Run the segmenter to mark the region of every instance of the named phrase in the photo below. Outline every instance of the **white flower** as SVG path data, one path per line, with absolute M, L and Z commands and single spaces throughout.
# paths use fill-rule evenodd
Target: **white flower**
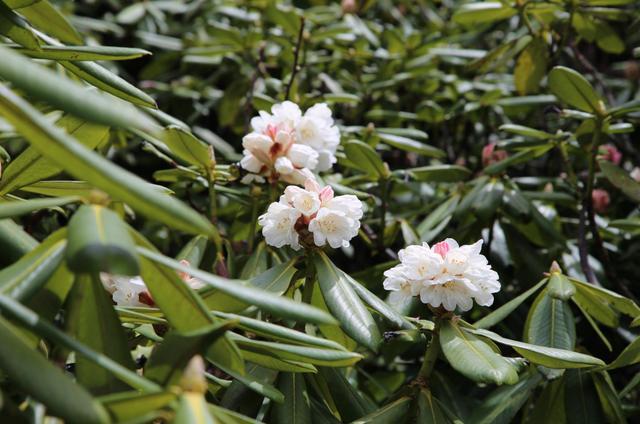
M 283 201 L 290 204 L 304 215 L 310 217 L 316 213 L 319 209 L 321 204 L 318 192 L 309 191 L 295 186 L 288 186 L 285 190 L 284 194 L 281 197 L 281 202 Z
M 351 239 L 356 236 L 360 227 L 360 220 L 363 216 L 362 203 L 355 196 L 347 195 L 334 197 L 333 190 L 329 187 L 321 188 L 313 177 L 305 180 L 305 189 L 294 186 L 288 186 L 279 201 L 271 204 L 267 212 L 259 218 L 259 222 L 263 229 L 263 234 L 268 244 L 277 247 L 289 245 L 296 249 L 300 247 L 299 243 L 298 232 L 305 229 L 313 235 L 313 243 L 318 246 L 323 246 L 328 243 L 332 248 L 348 247 Z
M 130 278 L 131 277 L 121 277 L 119 276 L 114 278 L 115 282 L 115 289 L 112 294 L 112 298 L 116 305 L 121 306 L 137 307 L 142 306 L 148 306 L 148 304 L 141 302 L 140 295 L 147 294 L 148 296 L 148 290 L 143 280 L 138 276 Z
M 300 185 L 308 177 L 306 171 L 326 171 L 336 162 L 335 153 L 340 141 L 340 133 L 331 116 L 331 111 L 325 103 L 317 104 L 306 111 L 304 117 L 299 107 L 294 102 L 287 101 L 272 106 L 271 113 L 260 111 L 258 116 L 251 119 L 252 132 L 243 137 L 243 158 L 240 163 L 243 168 L 251 173 Z M 256 179 L 246 179 L 246 181 L 260 181 Z
M 436 307 L 442 306 L 447 310 L 452 311 L 458 308 L 464 311 L 471 309 L 474 299 L 479 305 L 490 306 L 493 302 L 493 293 L 500 291 L 500 284 L 498 280 L 498 274 L 492 270 L 485 256 L 480 254 L 482 244 L 482 240 L 471 245 L 459 246 L 454 239 L 447 239 L 430 248 L 427 243 L 407 247 L 399 252 L 400 264 L 385 272 L 384 288 L 393 292 L 401 291 L 405 295 L 419 295 L 422 302 Z
M 309 231 L 314 235 L 314 243 L 318 246 L 324 246 L 327 242 L 332 248 L 349 247 L 349 240 L 356 235 L 359 227 L 359 222 L 347 216 L 344 212 L 324 207 L 320 209 L 315 218 L 310 221 L 309 226 Z
M 316 169 L 318 171 L 324 171 L 330 169 L 332 165 L 336 162 L 335 153 L 340 141 L 340 136 L 339 129 L 334 124 L 331 111 L 325 103 L 319 103 L 308 109 L 295 127 L 296 135 L 296 142 L 310 146 L 318 152 L 319 156 L 319 162 Z
M 258 223 L 263 227 L 262 232 L 267 244 L 277 247 L 281 247 L 288 245 L 297 251 L 300 247 L 298 234 L 295 228 L 296 223 L 301 214 L 301 212 L 286 203 L 274 202 L 269 207 L 266 213 L 262 215 L 258 218 Z

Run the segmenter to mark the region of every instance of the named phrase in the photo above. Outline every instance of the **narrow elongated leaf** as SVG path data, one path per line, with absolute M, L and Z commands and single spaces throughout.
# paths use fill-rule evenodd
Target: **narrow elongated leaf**
M 98 400 L 115 419 L 118 422 L 124 422 L 138 418 L 146 414 L 160 409 L 174 401 L 178 396 L 172 392 L 145 393 L 133 392 L 128 391 L 101 397 Z
M 61 61 L 84 61 L 107 60 L 128 60 L 151 54 L 150 52 L 142 49 L 112 46 L 42 46 L 40 50 L 33 50 L 22 48 L 18 46 L 10 46 L 15 50 L 27 56 L 34 58 Z
M 552 93 L 562 101 L 574 107 L 583 111 L 593 113 L 604 111 L 604 105 L 592 86 L 584 77 L 574 70 L 563 66 L 556 66 L 550 72 L 548 78 L 549 87 Z
M 50 208 L 61 206 L 78 201 L 78 197 L 71 196 L 69 197 L 51 198 L 33 199 L 22 201 L 4 202 L 0 202 L 0 219 L 18 216 L 30 213 L 41 209 Z
M 368 402 L 363 397 L 349 382 L 344 376 L 339 369 L 320 367 L 319 374 L 316 378 L 321 378 L 324 382 L 330 391 L 330 394 L 342 418 L 343 422 L 350 422 L 374 412 L 376 408 L 374 404 Z
M 201 298 L 182 281 L 174 270 L 161 263 L 153 261 L 144 256 L 141 260 L 141 275 L 150 291 L 154 301 L 163 312 L 166 318 L 174 328 L 181 332 L 185 332 L 207 327 L 220 321 L 209 314 Z M 244 364 L 240 353 L 234 343 L 226 336 L 217 339 L 211 346 L 207 353 L 207 358 L 212 359 L 222 366 L 240 374 L 244 373 Z M 159 257 L 163 256 L 148 250 L 154 247 L 137 233 L 132 233 L 138 244 L 145 246 L 143 250 Z
M 419 393 L 417 401 L 418 415 L 417 419 L 419 423 L 432 424 L 448 424 L 452 421 L 447 417 L 445 412 L 436 398 L 432 395 L 431 391 L 423 389 Z M 396 420 L 401 419 L 398 416 Z
M 405 151 L 417 153 L 423 156 L 441 158 L 446 156 L 445 152 L 437 148 L 412 139 L 401 135 L 392 134 L 378 133 L 378 137 L 385 143 L 391 146 Z
M 318 337 L 313 336 L 287 327 L 240 315 L 213 311 L 214 315 L 222 318 L 236 321 L 239 328 L 266 338 L 300 345 L 332 349 L 337 350 L 344 350 L 343 346 L 333 341 Z
M 120 127 L 137 128 L 143 130 L 154 131 L 155 125 L 151 119 L 131 105 L 103 94 L 89 91 L 81 85 L 50 70 L 39 65 L 8 48 L 0 46 L 0 55 L 3 59 L 0 63 L 0 78 L 10 81 L 14 86 L 35 97 L 85 120 Z M 5 96 L 4 88 L 1 95 Z
M 474 381 L 500 384 L 515 384 L 518 380 L 518 375 L 515 368 L 501 356 L 494 352 L 488 344 L 471 334 L 462 330 L 457 324 L 448 320 L 443 322 L 440 331 L 440 339 L 442 351 L 453 368 Z
M 603 411 L 607 421 L 613 423 L 626 423 L 626 419 L 619 396 L 616 392 L 610 377 L 606 371 L 605 371 L 591 373 L 591 374 Z
M 430 165 L 432 166 L 427 166 L 415 168 L 410 168 L 403 171 L 409 174 L 414 179 L 418 181 L 431 182 L 456 182 L 466 180 L 471 175 L 471 171 L 464 167 L 456 165 Z
M 476 424 L 506 424 L 511 423 L 516 414 L 524 404 L 536 386 L 540 383 L 541 379 L 540 375 L 536 373 L 534 374 L 529 374 L 513 385 L 498 388 L 491 393 L 474 411 L 468 422 Z
M 78 341 L 93 349 L 102 353 L 125 367 L 133 370 L 134 366 L 127 344 L 126 336 L 112 304 L 110 297 L 103 287 L 98 274 L 88 275 L 77 275 L 71 294 L 71 299 L 69 315 L 66 321 L 69 326 L 71 332 Z M 76 360 L 76 376 L 79 382 L 95 394 L 105 394 L 125 389 L 127 387 L 110 372 L 84 357 L 80 356 Z
M 0 317 L 0 367 L 6 375 L 10 377 L 13 383 L 40 402 L 47 406 L 49 413 L 62 418 L 71 423 L 106 423 L 110 421 L 107 412 L 91 397 L 87 391 L 63 374 L 63 372 L 45 359 L 38 351 L 33 349 L 24 342 L 17 332 L 4 318 Z
M 506 19 L 516 14 L 517 10 L 502 3 L 497 1 L 489 1 L 485 2 L 480 2 L 468 3 L 463 5 L 457 9 L 453 16 L 454 22 L 464 25 L 476 25 Z
M 139 274 L 139 264 L 133 240 L 127 229 L 126 225 L 116 213 L 102 206 L 96 205 L 85 205 L 80 207 L 70 220 L 68 228 L 68 235 L 69 241 L 66 253 L 67 263 L 70 270 L 80 273 L 90 273 L 105 272 L 116 275 L 127 275 L 134 276 Z
M 155 347 L 147 365 L 145 367 L 145 377 L 157 382 L 163 386 L 167 387 L 178 382 L 182 372 L 194 355 L 203 353 L 215 340 L 224 335 L 226 331 L 234 326 L 234 321 L 221 321 L 221 322 L 187 332 L 169 332 L 161 343 Z
M 2 2 L 0 2 L 0 34 L 4 35 L 19 44 L 30 49 L 38 50 L 40 47 L 38 39 L 28 24 L 20 16 L 15 13 L 6 5 Z
M 60 173 L 64 169 L 45 157 L 35 147 L 31 146 L 25 150 L 11 162 L 4 172 L 0 181 L 0 194 L 4 194 L 14 190 Z M 104 142 L 109 137 L 109 128 L 101 125 L 93 124 L 77 118 L 71 115 L 65 115 L 56 122 L 56 126 L 62 128 L 89 149 L 93 149 Z
M 210 154 L 208 146 L 191 134 L 180 127 L 172 125 L 164 129 L 162 139 L 173 154 L 181 160 L 191 165 L 195 165 L 207 169 L 211 168 L 213 164 L 213 159 Z
M 330 260 L 324 253 L 318 252 L 313 258 L 318 276 L 318 283 L 325 302 L 331 312 L 341 324 L 343 330 L 352 338 L 373 351 L 377 351 L 381 338 L 378 328 L 370 313 L 363 304 L 353 288 L 352 284 L 348 282 L 344 275 Z
M 623 193 L 636 202 L 640 203 L 640 183 L 639 183 L 628 175 L 628 173 L 610 161 L 602 160 L 598 162 L 601 169 L 607 179 L 615 186 L 623 192 Z
M 24 255 L 38 246 L 38 242 L 31 236 L 23 230 L 23 228 L 10 219 L 0 220 L 0 247 L 3 253 L 0 258 L 0 262 L 4 264 L 9 264 L 14 262 Z
M 175 416 L 173 420 L 173 424 L 215 424 L 218 422 L 211 415 L 208 410 L 206 401 L 203 394 L 194 392 L 186 392 L 181 396 Z
M 580 302 L 582 306 L 595 318 L 599 321 L 608 326 L 613 327 L 617 326 L 618 314 L 623 314 L 635 319 L 640 316 L 640 307 L 632 300 L 610 290 L 577 280 L 570 278 L 570 281 L 576 286 L 577 290 L 574 300 Z
M 592 356 L 577 352 L 567 350 L 535 345 L 508 339 L 490 331 L 481 329 L 477 330 L 464 329 L 467 331 L 480 336 L 488 338 L 498 343 L 510 346 L 520 354 L 534 364 L 541 365 L 551 368 L 557 368 L 561 369 L 568 368 L 581 368 L 605 365 L 603 361 Z
M 5 87 L 0 87 L 0 113 L 34 146 L 46 157 L 65 169 L 71 174 L 84 179 L 117 198 L 124 201 L 144 214 L 164 222 L 173 227 L 194 233 L 217 234 L 215 228 L 204 218 L 181 202 L 149 189 L 149 185 L 137 176 L 120 168 L 77 142 L 63 131 L 49 123 L 37 110 Z
M 61 229 L 50 236 L 42 243 L 32 250 L 23 256 L 16 262 L 10 266 L 5 268 L 0 271 L 0 292 L 20 301 L 25 301 L 34 295 L 48 280 L 62 261 L 64 256 L 64 251 L 67 244 L 66 238 L 66 229 Z
M 61 61 L 60 64 L 68 70 L 92 85 L 99 88 L 104 91 L 122 99 L 141 106 L 152 107 L 157 107 L 155 100 L 138 88 L 129 83 L 125 80 L 98 64 L 93 62 L 79 62 Z
M 355 140 L 351 140 L 345 144 L 345 150 L 347 157 L 351 163 L 359 169 L 367 173 L 371 176 L 378 178 L 387 178 L 389 171 L 376 151 L 371 147 L 365 143 Z
M 631 365 L 640 362 L 640 337 L 637 337 L 633 342 L 629 344 L 613 362 L 606 367 L 609 369 L 613 369 Z
M 275 404 L 271 415 L 273 422 L 297 424 L 311 424 L 311 415 L 310 398 L 306 386 L 303 375 L 294 373 L 281 373 L 278 378 L 278 389 L 284 394 L 284 401 L 280 404 Z
M 284 402 L 284 395 L 271 384 L 275 381 L 277 372 L 259 366 L 255 364 L 247 364 L 246 375 L 239 375 L 233 372 L 229 373 L 235 380 L 226 391 L 222 400 L 221 405 L 225 407 L 232 407 L 236 400 L 241 398 L 250 390 L 262 397 L 265 397 L 275 402 L 280 403 Z
M 19 12 L 28 19 L 32 25 L 45 33 L 57 38 L 63 42 L 71 44 L 83 44 L 82 38 L 76 30 L 58 10 L 47 0 L 41 0 L 26 7 L 20 8 Z
M 155 262 L 192 276 L 221 292 L 245 302 L 256 306 L 275 315 L 313 323 L 334 323 L 335 321 L 332 317 L 314 307 L 291 300 L 287 298 L 278 296 L 266 291 L 237 282 L 232 282 L 227 279 L 214 275 L 198 269 L 187 267 L 179 262 L 144 248 L 138 248 L 139 254 Z
M 258 353 L 263 352 L 268 352 L 274 354 L 280 359 L 307 363 L 315 365 L 334 367 L 342 367 L 351 365 L 363 358 L 360 354 L 348 352 L 343 349 L 338 350 L 325 348 L 293 345 L 282 343 L 277 343 L 250 339 L 234 333 L 231 337 L 239 347 L 245 350 L 254 350 Z
M 371 424 L 394 423 L 400 423 L 405 422 L 411 403 L 411 398 L 407 397 L 401 397 L 401 398 L 384 406 L 372 413 L 353 421 L 352 424 Z M 428 423 L 428 421 L 419 421 L 422 423 Z
M 567 370 L 563 377 L 565 384 L 564 402 L 566 410 L 566 414 L 569 423 L 594 424 L 598 424 L 606 422 L 603 415 L 597 392 L 588 372 L 586 370 Z

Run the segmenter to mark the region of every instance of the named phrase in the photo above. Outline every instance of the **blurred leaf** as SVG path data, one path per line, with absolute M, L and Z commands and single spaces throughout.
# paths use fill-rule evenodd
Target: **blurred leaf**
M 1 219 L 23 215 L 42 209 L 52 208 L 76 202 L 80 199 L 77 197 L 60 197 L 58 198 L 43 198 L 5 202 L 0 202 L 0 219 Z
M 30 49 L 37 50 L 41 47 L 38 39 L 31 28 L 24 19 L 15 13 L 4 3 L 0 1 L 0 34 L 4 35 L 19 44 Z
M 540 83 L 546 72 L 548 57 L 547 47 L 545 41 L 539 37 L 535 37 L 520 54 L 516 64 L 514 77 L 516 89 L 520 95 L 524 95 L 537 92 L 539 88 Z
M 134 369 L 125 334 L 117 315 L 114 310 L 110 297 L 103 287 L 98 273 L 92 275 L 84 274 L 77 275 L 71 294 L 68 317 L 66 321 L 72 334 L 77 340 L 96 351 L 100 352 L 122 365 L 132 370 Z M 125 389 L 127 386 L 116 378 L 112 373 L 84 357 L 80 356 L 76 358 L 76 375 L 78 382 L 95 394 L 106 394 Z
M 396 424 L 405 422 L 406 419 L 410 410 L 411 398 L 407 397 L 403 397 L 390 403 L 371 413 L 352 422 L 352 424 L 396 423 Z M 428 423 L 429 421 L 420 420 L 421 423 Z
M 608 369 L 614 369 L 622 367 L 627 366 L 640 362 L 640 337 L 637 337 L 633 342 L 626 347 L 614 361 L 607 366 Z
M 487 329 L 492 327 L 499 323 L 512 313 L 514 311 L 531 296 L 548 282 L 544 279 L 535 285 L 519 295 L 510 300 L 484 317 L 473 324 L 474 327 L 482 329 Z
M 83 39 L 76 30 L 58 10 L 47 0 L 41 0 L 28 6 L 19 9 L 20 14 L 26 17 L 31 24 L 38 29 L 47 34 L 58 38 L 60 41 L 71 44 L 83 44 Z
M 67 265 L 71 271 L 79 273 L 90 273 L 105 272 L 116 275 L 125 275 L 134 276 L 139 274 L 139 264 L 134 243 L 125 224 L 117 214 L 103 206 L 93 205 L 82 205 L 69 221 L 68 234 L 69 242 L 66 251 Z
M 195 165 L 206 169 L 210 169 L 214 165 L 210 156 L 209 149 L 205 144 L 190 133 L 179 127 L 173 126 L 169 126 L 163 130 L 163 139 L 173 154 L 183 161 L 191 165 Z
M 592 86 L 584 77 L 574 70 L 561 66 L 556 66 L 550 72 L 548 78 L 549 87 L 552 93 L 562 101 L 585 112 L 598 113 L 604 110 L 604 105 Z
M 71 423 L 108 423 L 110 420 L 107 412 L 91 397 L 87 391 L 65 375 L 38 352 L 26 344 L 15 328 L 8 323 L 4 318 L 0 317 L 0 338 L 3 342 L 0 346 L 0 367 L 7 376 L 22 390 L 32 396 L 37 400 L 47 406 L 49 413 L 62 418 Z
M 454 165 L 433 165 L 414 168 L 410 168 L 400 171 L 394 171 L 394 173 L 407 174 L 417 181 L 428 182 L 456 182 L 465 180 L 471 176 L 471 171 L 465 167 Z
M 389 175 L 389 171 L 376 151 L 368 145 L 360 141 L 352 140 L 345 143 L 345 151 L 348 159 L 356 168 L 376 178 L 385 178 Z
M 446 156 L 445 152 L 440 149 L 434 147 L 420 142 L 404 136 L 379 132 L 376 134 L 383 142 L 391 146 L 405 151 L 417 153 L 424 156 L 430 157 L 441 158 Z
M 152 54 L 142 49 L 112 46 L 43 46 L 38 50 L 33 50 L 22 48 L 18 46 L 11 46 L 15 50 L 27 56 L 34 58 L 61 61 L 85 61 L 108 60 L 128 60 Z
M 174 401 L 177 397 L 176 393 L 168 392 L 163 392 L 146 394 L 142 394 L 137 392 L 122 392 L 99 398 L 100 402 L 110 414 L 118 422 L 125 422 L 143 416 L 148 413 L 163 408 Z
M 502 3 L 497 1 L 488 1 L 484 2 L 479 2 L 463 4 L 462 6 L 457 9 L 453 16 L 453 21 L 459 24 L 469 26 L 493 22 L 499 20 L 506 19 L 516 14 L 517 10 Z
M 620 189 L 623 193 L 636 202 L 640 202 L 640 184 L 628 175 L 629 174 L 610 161 L 600 160 L 598 163 L 606 178 L 615 186 Z

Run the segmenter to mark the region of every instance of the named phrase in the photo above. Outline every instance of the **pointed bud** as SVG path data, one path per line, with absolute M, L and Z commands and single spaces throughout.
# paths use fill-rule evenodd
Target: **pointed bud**
M 562 272 L 562 271 L 557 261 L 553 261 L 549 270 L 549 273 L 552 274 L 557 273 L 561 274 Z
M 185 391 L 189 392 L 206 393 L 207 389 L 207 385 L 205 377 L 205 364 L 203 358 L 196 354 L 189 362 L 180 380 L 180 387 Z

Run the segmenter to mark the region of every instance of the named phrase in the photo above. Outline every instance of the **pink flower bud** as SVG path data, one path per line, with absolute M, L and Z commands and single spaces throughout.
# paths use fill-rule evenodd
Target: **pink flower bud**
M 598 159 L 602 160 L 609 161 L 617 165 L 621 163 L 622 156 L 621 152 L 612 144 L 608 144 L 600 146 L 599 151 Z
M 496 150 L 496 143 L 489 143 L 483 148 L 482 153 L 482 163 L 485 168 L 490 165 L 501 161 L 507 158 L 508 156 L 507 152 L 503 150 Z
M 594 189 L 592 192 L 592 201 L 594 210 L 598 213 L 605 213 L 610 203 L 610 197 L 607 191 L 602 189 Z
M 325 186 L 320 192 L 319 196 L 322 203 L 325 203 L 333 199 L 334 195 L 334 192 L 331 186 Z

